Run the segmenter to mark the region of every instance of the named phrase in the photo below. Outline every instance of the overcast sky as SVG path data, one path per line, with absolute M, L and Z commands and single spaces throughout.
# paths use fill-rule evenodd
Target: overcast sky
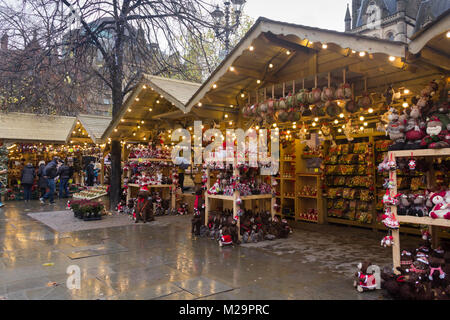
M 351 11 L 351 0 L 247 0 L 244 9 L 245 13 L 255 19 L 261 16 L 274 20 L 280 21 L 333 30 L 344 31 L 345 27 L 344 21 L 347 3 L 350 4 Z

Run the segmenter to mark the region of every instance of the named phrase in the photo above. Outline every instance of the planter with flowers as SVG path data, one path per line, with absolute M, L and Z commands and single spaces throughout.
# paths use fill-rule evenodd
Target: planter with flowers
M 74 214 L 74 216 L 85 221 L 97 220 L 101 220 L 102 213 L 104 208 L 104 206 L 101 202 L 97 201 L 87 200 L 73 200 L 70 204 L 72 210 Z

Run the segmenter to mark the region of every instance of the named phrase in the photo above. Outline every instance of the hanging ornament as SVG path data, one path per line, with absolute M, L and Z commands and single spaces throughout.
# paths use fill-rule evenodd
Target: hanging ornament
M 399 223 L 395 216 L 392 213 L 390 207 L 385 208 L 385 212 L 382 217 L 382 222 L 387 228 L 394 229 L 398 229 L 399 227 Z
M 397 167 L 396 162 L 393 158 L 393 154 L 391 152 L 390 159 L 387 163 L 387 165 L 389 169 L 389 170 L 393 171 L 397 170 Z
M 415 159 L 412 158 L 413 154 L 412 152 L 411 154 L 411 158 L 408 163 L 408 166 L 410 170 L 415 170 L 416 168 L 416 163 Z
M 352 125 L 352 121 L 353 120 L 349 119 L 345 126 L 344 130 L 343 130 L 346 137 L 348 141 L 353 141 L 354 138 L 352 137 L 353 129 Z
M 386 247 L 390 247 L 394 244 L 393 237 L 390 233 L 392 232 L 390 231 L 389 230 L 389 234 L 382 239 L 381 242 L 381 246 Z

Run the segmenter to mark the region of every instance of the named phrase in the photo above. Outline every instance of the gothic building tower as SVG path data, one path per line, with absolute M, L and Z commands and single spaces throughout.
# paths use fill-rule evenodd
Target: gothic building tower
M 450 8 L 450 0 L 352 0 L 351 17 L 348 5 L 345 17 L 345 31 L 350 33 L 359 34 L 385 39 L 407 42 L 413 34 L 441 15 L 447 12 Z

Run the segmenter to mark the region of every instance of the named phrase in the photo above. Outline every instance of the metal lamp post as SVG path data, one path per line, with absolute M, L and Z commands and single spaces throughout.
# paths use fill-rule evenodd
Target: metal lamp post
M 225 49 L 227 55 L 230 50 L 230 35 L 237 29 L 240 24 L 240 20 L 242 12 L 242 9 L 246 1 L 247 0 L 225 0 L 224 3 L 224 13 L 217 4 L 215 10 L 210 14 L 213 18 L 215 23 L 213 27 L 217 38 L 225 43 Z M 233 24 L 230 20 L 231 16 L 231 6 L 232 4 L 236 16 L 236 20 Z M 225 21 L 222 20 L 225 16 Z

